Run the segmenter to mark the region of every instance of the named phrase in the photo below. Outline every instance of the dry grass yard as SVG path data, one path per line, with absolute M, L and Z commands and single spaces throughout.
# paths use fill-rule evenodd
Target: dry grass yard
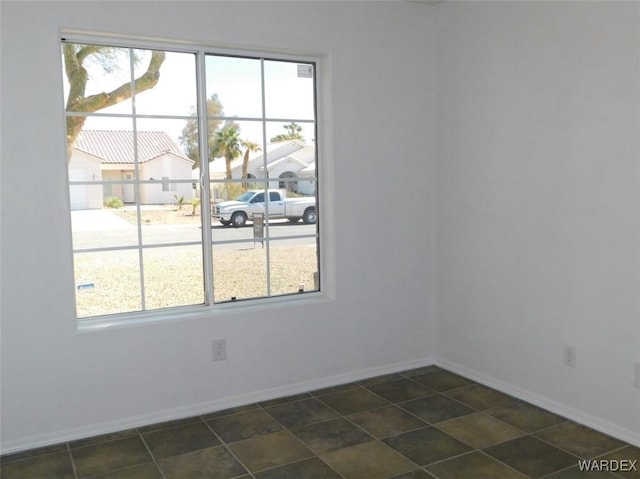
M 191 205 L 184 205 L 180 210 L 174 205 L 163 207 L 156 209 L 143 209 L 141 212 L 142 224 L 152 225 L 157 224 L 200 224 L 200 206 L 196 207 L 194 211 Z M 127 207 L 116 209 L 109 209 L 109 211 L 126 220 L 133 224 L 136 224 L 137 214 L 135 208 L 128 206 Z
M 76 284 L 91 283 L 95 286 L 77 295 L 77 317 L 84 317 L 141 310 L 141 294 L 138 253 L 134 251 L 113 251 L 105 253 L 76 254 L 75 263 Z M 200 304 L 204 302 L 202 254 L 199 246 L 146 249 L 143 255 L 145 290 L 145 310 L 167 307 Z M 215 302 L 228 301 L 234 296 L 238 299 L 264 296 L 266 292 L 266 250 L 257 244 L 255 248 L 228 248 L 214 250 L 213 268 Z M 316 267 L 316 248 L 312 246 L 271 246 L 270 251 L 271 277 L 271 295 L 296 293 L 301 283 L 307 292 L 313 290 Z
M 143 309 L 140 279 L 140 261 L 137 250 L 123 250 L 75 255 L 75 272 L 76 284 L 93 284 L 76 295 L 78 317 L 87 317 L 124 312 L 139 311 Z M 144 276 L 144 309 L 149 310 L 170 307 L 204 304 L 205 300 L 203 274 L 203 262 L 201 246 L 177 246 L 143 249 L 142 261 Z M 230 301 L 233 296 L 239 299 L 266 296 L 267 290 L 266 249 L 257 244 L 255 248 L 243 243 L 236 246 L 214 247 L 213 254 L 214 302 Z M 297 293 L 301 284 L 307 292 L 314 290 L 314 275 L 317 263 L 315 246 L 281 246 L 273 243 L 269 251 L 270 259 L 271 295 Z M 146 208 L 141 211 L 142 225 L 179 224 L 200 224 L 200 210 L 198 206 L 193 216 L 191 204 L 178 209 L 174 204 L 162 207 Z M 138 213 L 131 207 L 108 210 L 135 225 Z

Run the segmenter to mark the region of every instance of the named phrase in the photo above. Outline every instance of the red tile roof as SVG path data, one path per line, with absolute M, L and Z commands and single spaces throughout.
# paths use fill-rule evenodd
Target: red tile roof
M 134 159 L 134 152 L 133 131 L 106 130 L 82 130 L 75 144 L 75 148 L 101 158 L 103 163 L 120 164 L 132 164 Z M 189 160 L 181 149 L 169 136 L 166 132 L 158 131 L 137 131 L 137 150 L 139 163 L 143 163 L 167 153 L 173 154 L 181 158 Z

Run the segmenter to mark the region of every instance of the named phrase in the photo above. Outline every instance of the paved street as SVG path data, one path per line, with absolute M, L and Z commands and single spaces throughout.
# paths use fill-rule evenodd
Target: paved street
M 107 210 L 83 210 L 81 211 L 72 211 L 72 224 L 74 244 L 74 250 L 82 249 L 138 245 L 138 231 L 136 226 Z M 142 240 L 144 245 L 194 242 L 201 241 L 202 233 L 199 225 L 191 224 L 167 224 L 165 225 L 142 225 Z M 212 241 L 218 247 L 236 247 L 240 244 L 246 247 L 247 243 L 253 244 L 253 228 L 251 223 L 241 228 L 225 227 L 216 222 L 212 226 Z M 316 232 L 315 225 L 307 225 L 301 222 L 297 223 L 291 223 L 286 220 L 275 220 L 270 223 L 269 234 L 271 238 L 306 235 L 312 235 Z M 278 241 L 278 244 L 288 245 L 301 244 L 315 244 L 315 237 L 307 238 L 291 238 Z

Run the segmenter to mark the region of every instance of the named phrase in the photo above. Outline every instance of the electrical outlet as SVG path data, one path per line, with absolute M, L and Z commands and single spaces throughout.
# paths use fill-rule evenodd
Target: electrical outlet
M 222 361 L 227 359 L 227 347 L 225 339 L 214 339 L 213 342 L 213 361 Z
M 571 346 L 565 346 L 564 353 L 564 363 L 569 366 L 574 367 L 576 366 L 576 348 Z
M 635 363 L 635 374 L 634 385 L 636 388 L 640 388 L 640 363 Z

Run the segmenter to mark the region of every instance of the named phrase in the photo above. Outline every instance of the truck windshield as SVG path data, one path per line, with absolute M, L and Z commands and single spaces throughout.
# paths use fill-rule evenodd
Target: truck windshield
M 253 192 L 245 192 L 245 193 L 239 196 L 234 200 L 242 202 L 247 202 L 253 197 L 255 193 Z

